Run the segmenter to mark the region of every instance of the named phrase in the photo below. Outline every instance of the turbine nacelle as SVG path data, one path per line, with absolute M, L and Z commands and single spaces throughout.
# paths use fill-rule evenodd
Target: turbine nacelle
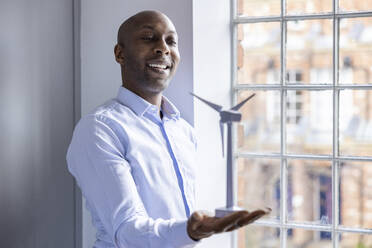
M 220 113 L 221 120 L 219 120 L 223 123 L 232 122 L 240 122 L 241 118 L 242 118 L 242 114 L 240 112 L 232 110 L 222 110 Z

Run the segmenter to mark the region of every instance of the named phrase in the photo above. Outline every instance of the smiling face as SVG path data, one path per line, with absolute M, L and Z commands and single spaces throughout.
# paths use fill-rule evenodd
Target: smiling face
M 130 18 L 120 27 L 118 37 L 118 44 L 115 48 L 115 53 L 116 61 L 120 64 L 122 69 L 123 85 L 138 94 L 143 95 L 159 94 L 167 87 L 177 68 L 180 58 L 178 47 L 178 37 L 174 26 L 170 20 L 162 13 L 150 11 L 146 11 L 138 14 Z

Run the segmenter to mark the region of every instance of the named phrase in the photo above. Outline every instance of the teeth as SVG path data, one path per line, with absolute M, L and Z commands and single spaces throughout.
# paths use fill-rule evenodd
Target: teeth
M 168 67 L 166 65 L 156 64 L 149 64 L 150 67 L 158 68 L 162 69 L 166 69 Z

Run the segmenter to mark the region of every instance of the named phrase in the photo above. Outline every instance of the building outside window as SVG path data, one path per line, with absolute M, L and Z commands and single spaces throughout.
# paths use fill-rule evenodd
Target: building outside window
M 242 108 L 242 122 L 236 125 L 235 148 L 238 184 L 237 190 L 238 204 L 248 210 L 268 206 L 273 209 L 270 216 L 238 232 L 237 248 L 251 247 L 264 248 L 284 247 L 315 248 L 372 248 L 372 0 L 232 0 L 233 82 L 233 102 L 238 102 L 254 92 L 257 96 Z

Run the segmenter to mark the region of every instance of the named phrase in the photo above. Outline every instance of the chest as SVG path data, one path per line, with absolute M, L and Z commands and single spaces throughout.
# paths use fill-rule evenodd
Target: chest
M 146 123 L 145 125 L 135 125 L 126 130 L 127 135 L 126 158 L 130 163 L 135 180 L 142 181 L 151 186 L 156 187 L 164 186 L 165 187 L 178 187 L 177 176 L 177 167 L 186 184 L 193 183 L 195 176 L 195 159 L 196 155 L 195 146 L 188 132 L 181 127 L 171 123 L 159 124 Z

